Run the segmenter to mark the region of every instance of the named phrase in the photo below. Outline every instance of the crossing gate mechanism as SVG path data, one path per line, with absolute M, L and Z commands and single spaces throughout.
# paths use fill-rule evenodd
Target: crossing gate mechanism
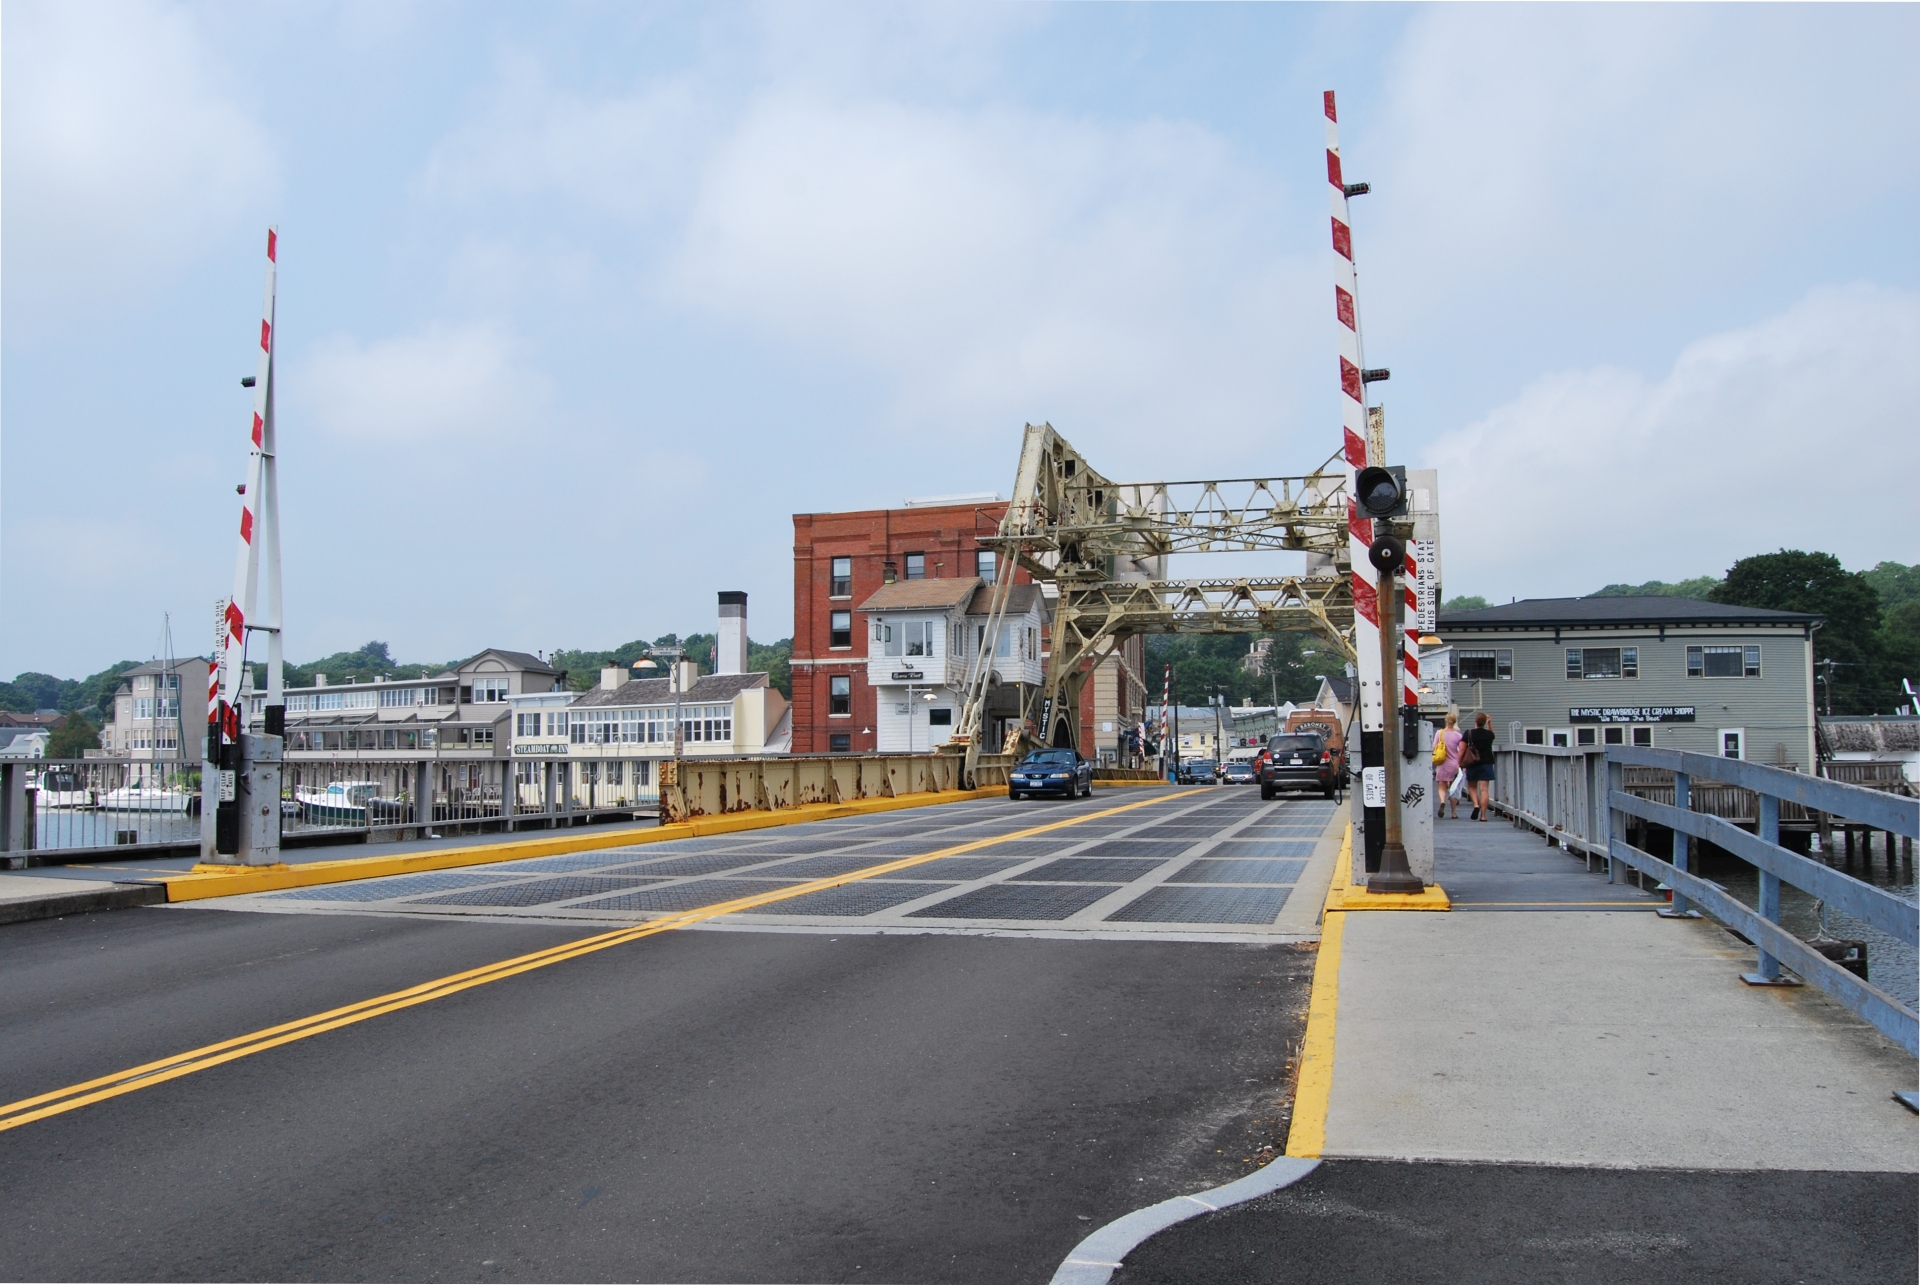
M 1341 447 L 1313 471 L 1302 475 L 1187 482 L 1116 482 L 1103 475 L 1049 424 L 1027 425 L 1011 501 L 995 535 L 979 541 L 999 554 L 983 656 L 991 655 L 1018 566 L 1052 589 L 1051 651 L 1035 719 L 1039 744 L 1078 747 L 1082 690 L 1092 670 L 1134 635 L 1315 631 L 1348 658 L 1355 674 L 1363 774 L 1383 772 L 1387 706 L 1415 711 L 1420 678 L 1414 567 L 1408 566 L 1402 600 L 1382 605 L 1368 551 L 1379 532 L 1354 503 L 1359 470 L 1387 466 L 1383 410 L 1369 404 L 1368 387 L 1390 373 L 1364 365 L 1349 199 L 1368 191 L 1368 184 L 1345 182 L 1333 93 L 1323 100 L 1342 429 Z M 1197 579 L 1167 578 L 1167 559 L 1174 554 L 1224 551 L 1305 554 L 1303 574 Z M 969 776 L 979 760 L 986 705 L 995 677 L 984 659 L 974 667 L 953 745 L 966 751 Z M 1384 674 L 1379 634 L 1383 617 L 1401 634 L 1398 675 Z M 1364 808 L 1369 867 L 1383 828 L 1384 800 Z

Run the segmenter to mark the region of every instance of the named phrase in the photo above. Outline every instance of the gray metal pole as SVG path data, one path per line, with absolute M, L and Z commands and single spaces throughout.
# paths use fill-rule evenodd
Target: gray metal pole
M 1379 871 L 1369 876 L 1366 887 L 1369 893 L 1420 893 L 1425 885 L 1411 870 L 1403 843 L 1402 804 L 1400 797 L 1401 763 L 1398 743 L 1399 699 L 1401 685 L 1399 602 L 1395 568 L 1380 572 L 1378 602 L 1381 672 L 1383 679 L 1383 722 L 1382 737 L 1385 783 L 1385 840 Z

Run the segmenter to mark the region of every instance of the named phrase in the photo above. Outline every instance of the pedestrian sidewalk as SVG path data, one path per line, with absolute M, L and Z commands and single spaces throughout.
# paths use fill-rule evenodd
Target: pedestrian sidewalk
M 108 880 L 37 876 L 11 872 L 0 872 L 0 925 L 131 906 L 160 903 L 165 900 L 165 890 L 157 886 L 117 883 Z
M 1587 870 L 1584 862 L 1507 823 L 1447 820 L 1436 827 L 1436 875 L 1451 905 L 1440 914 L 1364 908 L 1361 896 L 1329 894 L 1287 1158 L 1234 1185 L 1141 1212 L 1161 1232 L 1105 1254 L 1113 1285 L 1279 1285 L 1416 1280 L 1491 1285 L 1520 1280 L 1586 1285 L 1665 1285 L 1682 1280 L 1912 1283 L 1919 1260 L 1915 1117 L 1890 1094 L 1915 1087 L 1915 1059 L 1813 988 L 1753 989 L 1738 979 L 1753 968 L 1752 950 L 1709 920 L 1660 919 L 1661 900 Z M 1104 1263 L 1071 1276 L 1056 1280 L 1106 1280 Z
M 1753 967 L 1752 950 L 1710 920 L 1661 919 L 1654 913 L 1664 902 L 1598 874 L 1533 833 L 1507 824 L 1443 821 L 1436 829 L 1436 874 L 1454 903 L 1449 914 L 1353 913 L 1344 916 L 1331 1082 L 1321 1156 L 1666 1168 L 1916 1171 L 1916 1117 L 1890 1095 L 1915 1086 L 1916 1063 L 1904 1051 L 1812 987 L 1778 989 L 1745 987 L 1737 976 Z

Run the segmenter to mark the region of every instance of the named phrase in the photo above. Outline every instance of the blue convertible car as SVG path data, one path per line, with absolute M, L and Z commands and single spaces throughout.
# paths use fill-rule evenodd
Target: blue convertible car
M 1092 763 L 1071 749 L 1043 749 L 1032 752 L 1014 766 L 1009 778 L 1009 798 L 1014 799 L 1045 793 L 1056 794 L 1065 798 L 1090 797 Z

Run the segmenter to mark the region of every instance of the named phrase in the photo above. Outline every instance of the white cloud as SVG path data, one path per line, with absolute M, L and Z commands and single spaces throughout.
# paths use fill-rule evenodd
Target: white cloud
M 421 195 L 432 202 L 465 206 L 475 211 L 503 200 L 529 201 L 550 212 L 585 212 L 631 218 L 682 203 L 697 154 L 710 128 L 695 81 L 687 77 L 668 78 L 631 94 L 589 99 L 552 90 L 536 68 L 515 67 L 483 117 L 455 131 L 434 148 L 418 184 Z
M 1109 125 L 1006 108 L 932 109 L 895 101 L 835 102 L 772 95 L 754 102 L 706 168 L 672 279 L 685 303 L 778 334 L 811 353 L 860 363 L 893 379 L 896 418 L 946 428 L 999 424 L 1016 433 L 1020 416 L 1051 419 L 1072 437 L 1096 427 L 1118 446 L 1211 423 L 1240 429 L 1279 418 L 1275 353 L 1302 350 L 1281 331 L 1287 314 L 1277 304 L 1326 271 L 1318 257 L 1280 258 L 1267 221 L 1279 199 L 1218 137 L 1195 125 L 1157 121 Z M 1303 343 L 1321 357 L 1328 340 L 1311 329 Z
M 366 343 L 339 334 L 317 341 L 292 367 L 288 387 L 324 432 L 338 438 L 401 447 L 450 438 L 480 440 L 536 426 L 550 403 L 550 382 L 526 362 L 520 345 L 500 329 L 484 323 L 455 327 L 432 327 L 419 333 Z
M 1920 402 L 1920 295 L 1865 284 L 1815 290 L 1792 307 L 1753 326 L 1712 336 L 1687 346 L 1665 378 L 1651 382 L 1630 371 L 1596 367 L 1544 376 L 1474 424 L 1438 439 L 1425 458 L 1440 469 L 1450 592 L 1550 596 L 1586 593 L 1612 582 L 1719 574 L 1736 559 L 1785 547 L 1823 550 L 1855 568 L 1920 556 L 1912 504 L 1885 501 L 1920 470 L 1920 441 L 1911 408 Z M 1873 478 L 1885 479 L 1880 500 L 1873 499 Z
M 74 314 L 125 288 L 160 280 L 193 255 L 205 238 L 256 217 L 278 182 L 275 155 L 264 130 L 220 89 L 225 73 L 213 64 L 190 18 L 176 8 L 136 1 L 112 5 L 77 3 L 7 5 L 5 50 L 6 270 L 11 320 L 36 314 L 35 304 Z
M 1373 180 L 1376 193 L 1360 211 L 1363 250 L 1377 322 L 1396 316 L 1409 335 L 1468 309 L 1487 319 L 1480 332 L 1530 329 L 1573 291 L 1610 326 L 1619 312 L 1674 311 L 1742 289 L 1784 264 L 1841 263 L 1848 224 L 1911 192 L 1920 172 L 1920 80 L 1910 74 L 1911 50 L 1920 26 L 1911 7 L 1488 6 L 1446 5 L 1417 9 L 1392 55 L 1385 102 L 1354 101 L 1361 146 L 1350 149 L 1352 177 Z

